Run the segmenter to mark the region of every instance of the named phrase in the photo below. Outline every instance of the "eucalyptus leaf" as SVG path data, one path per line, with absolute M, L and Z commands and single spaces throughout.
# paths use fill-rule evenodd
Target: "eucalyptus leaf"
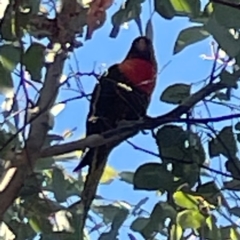
M 175 104 L 179 104 L 183 101 L 188 97 L 190 96 L 190 94 L 191 86 L 187 84 L 175 84 L 168 87 L 168 88 L 164 90 L 160 98 L 161 101 L 168 103 Z
M 205 217 L 197 210 L 184 210 L 180 212 L 179 212 L 177 216 L 177 223 L 184 229 L 190 228 L 193 229 L 197 230 L 199 228 L 205 223 Z
M 175 15 L 175 10 L 170 0 L 158 1 L 160 0 L 154 0 L 155 11 L 160 14 L 163 18 L 168 19 L 168 20 L 173 18 Z
M 235 36 L 231 33 L 230 29 L 226 28 L 226 27 L 219 24 L 214 15 L 209 18 L 209 21 L 205 24 L 205 28 L 214 38 L 218 43 L 223 51 L 225 51 L 227 54 L 228 55 L 233 58 L 237 56 L 240 52 L 240 38 L 235 38 Z
M 182 30 L 179 34 L 175 43 L 174 50 L 174 54 L 176 54 L 180 52 L 185 48 L 188 47 L 188 46 L 203 40 L 210 36 L 210 34 L 201 26 L 194 26 Z
M 40 82 L 42 77 L 42 72 L 41 72 L 44 65 L 45 55 L 44 50 L 45 52 L 45 48 L 44 45 L 37 43 L 32 43 L 25 53 L 23 57 L 23 62 L 26 67 L 26 70 L 30 73 L 32 80 L 37 81 L 35 82 Z
M 133 181 L 135 190 L 136 189 L 147 190 L 156 190 L 163 189 L 165 190 L 173 187 L 174 183 L 172 173 L 166 170 L 166 169 L 163 165 L 156 163 L 148 163 L 140 166 L 136 171 L 134 175 Z

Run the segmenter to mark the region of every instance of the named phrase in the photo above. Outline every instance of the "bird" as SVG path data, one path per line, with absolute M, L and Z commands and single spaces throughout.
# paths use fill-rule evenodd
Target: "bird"
M 107 131 L 112 130 L 117 128 L 119 123 L 124 120 L 129 121 L 138 120 L 145 117 L 156 83 L 157 75 L 157 64 L 154 50 L 152 42 L 147 36 L 141 36 L 134 39 L 126 56 L 120 63 L 117 63 L 109 67 L 108 71 L 100 77 L 98 82 L 95 86 L 91 97 L 89 111 L 86 122 L 86 136 L 94 134 L 101 134 Z M 120 144 L 118 141 L 97 147 L 89 149 L 84 155 L 81 161 L 73 172 L 77 172 L 86 166 L 89 166 L 88 174 L 85 181 L 84 188 L 81 194 L 81 200 L 84 207 L 83 221 L 85 221 L 92 202 L 95 196 L 98 184 L 103 173 L 109 155 L 116 146 Z
M 86 123 L 86 136 L 93 134 L 100 134 L 109 130 L 115 129 L 121 120 L 128 120 L 130 121 L 137 120 L 146 115 L 146 111 L 150 102 L 152 94 L 156 84 L 157 70 L 157 63 L 155 57 L 152 41 L 146 37 L 142 36 L 137 38 L 133 41 L 129 51 L 125 59 L 120 63 L 112 65 L 104 75 L 100 78 L 93 91 Z M 96 154 L 99 162 L 110 153 L 108 146 L 101 146 L 101 147 L 90 149 L 83 158 L 79 164 L 73 171 L 76 172 L 88 165 L 90 165 L 93 160 L 93 156 Z

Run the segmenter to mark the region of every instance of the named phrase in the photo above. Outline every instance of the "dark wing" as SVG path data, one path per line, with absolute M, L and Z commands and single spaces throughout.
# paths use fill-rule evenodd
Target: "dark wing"
M 86 125 L 87 133 L 86 131 L 87 136 L 93 134 L 100 134 L 109 130 L 116 128 L 120 120 L 136 120 L 145 115 L 149 102 L 149 97 L 145 94 L 141 92 L 133 86 L 129 85 L 128 81 L 129 82 L 119 70 L 117 65 L 113 65 L 115 66 L 110 67 L 107 75 L 100 78 L 99 83 L 95 87 L 92 96 L 91 100 L 89 113 L 87 117 Z M 90 149 L 83 158 L 79 165 L 73 171 L 77 171 L 86 166 L 91 164 L 92 160 L 97 157 L 95 155 L 97 154 L 99 162 L 107 157 L 110 152 L 118 143 L 112 143 L 107 146 L 102 146 L 95 149 Z
M 129 81 L 125 77 L 118 69 L 118 65 L 113 65 L 115 66 L 110 67 L 107 75 L 102 77 L 101 78 L 95 88 L 93 92 L 90 106 L 90 110 L 87 119 L 86 125 L 87 131 L 87 135 L 97 133 L 101 133 L 111 129 L 115 128 L 120 120 L 136 120 L 145 115 L 149 103 L 149 99 L 147 95 L 142 92 L 129 84 Z

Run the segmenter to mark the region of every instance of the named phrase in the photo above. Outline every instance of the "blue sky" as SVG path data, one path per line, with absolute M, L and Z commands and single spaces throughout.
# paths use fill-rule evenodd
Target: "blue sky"
M 153 95 L 151 104 L 148 110 L 149 116 L 158 116 L 164 114 L 175 106 L 160 102 L 159 98 L 161 94 L 166 87 L 175 83 L 193 83 L 201 80 L 207 77 L 210 73 L 212 65 L 212 61 L 205 61 L 198 57 L 202 54 L 210 54 L 209 39 L 188 47 L 178 54 L 173 57 L 173 48 L 179 32 L 190 25 L 187 19 L 183 18 L 175 18 L 170 21 L 165 20 L 155 13 L 153 17 L 154 40 L 154 44 L 159 70 L 168 62 L 171 61 L 169 65 L 158 77 L 157 85 Z M 97 69 L 103 63 L 109 66 L 117 62 L 122 61 L 130 47 L 132 40 L 140 35 L 136 24 L 132 21 L 129 25 L 129 29 L 122 29 L 116 39 L 108 38 L 112 26 L 109 18 L 103 27 L 95 32 L 92 39 L 84 43 L 84 46 L 75 51 L 76 56 L 79 62 L 78 67 L 81 73 L 93 71 L 93 67 L 96 63 Z M 88 101 L 84 99 L 68 103 L 66 107 L 57 117 L 53 132 L 60 134 L 69 129 L 78 128 L 74 135 L 70 140 L 74 140 L 84 135 L 85 131 L 85 121 L 88 110 Z M 110 185 L 103 185 L 99 187 L 99 194 L 108 199 L 117 200 L 123 200 L 135 205 L 147 195 L 150 199 L 144 206 L 150 213 L 155 203 L 161 199 L 156 196 L 155 192 L 133 191 L 132 186 L 118 180 L 114 180 Z M 154 157 L 133 149 L 129 144 L 123 143 L 114 150 L 110 156 L 108 163 L 118 171 L 134 171 L 137 167 L 146 162 L 155 161 L 160 162 Z M 139 134 L 130 140 L 137 145 L 152 151 L 157 152 L 157 148 L 155 143 L 150 134 L 146 135 Z M 96 81 L 93 77 L 82 77 L 81 81 L 84 87 L 85 93 L 90 93 Z M 149 16 L 148 0 L 143 6 L 142 18 L 144 27 Z M 68 91 L 61 91 L 57 101 L 60 101 L 76 95 Z M 77 164 L 77 161 L 70 161 L 64 165 L 70 173 Z M 108 17 L 118 10 L 119 4 L 114 4 L 108 11 Z M 124 228 L 121 232 L 120 239 L 127 239 L 128 228 Z M 212 110 L 213 115 L 223 115 L 215 106 Z M 78 71 L 73 57 L 71 57 L 70 63 L 75 70 Z M 201 112 L 202 116 L 207 116 L 206 112 L 202 107 Z M 65 65 L 65 74 L 68 74 L 68 64 Z M 135 237 L 140 240 L 141 236 L 134 232 Z M 131 223 L 127 222 L 125 226 Z

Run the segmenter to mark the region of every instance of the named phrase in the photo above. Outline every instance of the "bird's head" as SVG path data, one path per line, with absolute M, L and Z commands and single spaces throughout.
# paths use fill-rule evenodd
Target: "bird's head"
M 151 62 L 155 62 L 155 58 L 153 46 L 152 42 L 149 38 L 142 36 L 141 37 L 137 37 L 132 43 L 131 47 L 126 58 L 128 59 L 137 58 L 143 59 Z

